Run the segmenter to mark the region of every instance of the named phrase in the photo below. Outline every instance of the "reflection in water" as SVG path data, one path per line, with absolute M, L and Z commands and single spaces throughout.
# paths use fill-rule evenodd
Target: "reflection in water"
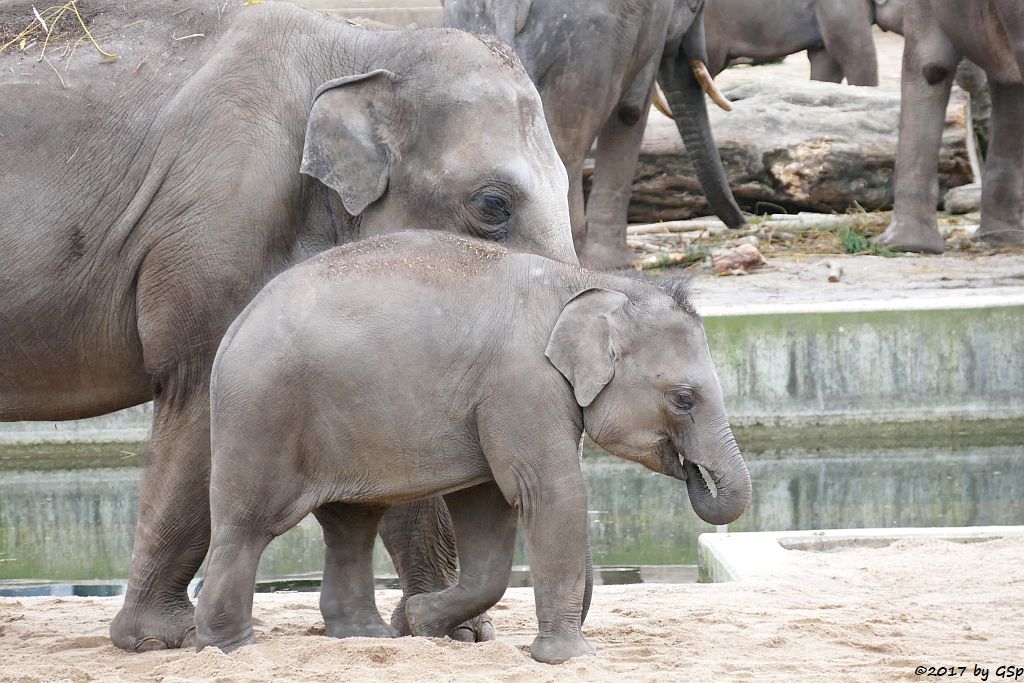
M 738 531 L 907 526 L 957 526 L 1024 523 L 1024 446 L 973 448 L 964 453 L 937 453 L 933 448 L 818 455 L 794 454 L 751 458 L 749 465 L 754 482 L 754 499 L 748 512 L 729 529 Z M 0 473 L 0 579 L 111 580 L 127 577 L 140 471 L 134 468 L 7 472 Z M 627 569 L 604 567 L 598 577 L 606 583 L 636 579 L 637 565 L 695 565 L 697 534 L 715 530 L 694 516 L 681 483 L 609 456 L 588 453 L 583 465 L 590 492 L 590 525 L 595 565 L 627 565 Z M 271 544 L 260 563 L 260 579 L 298 577 L 322 570 L 323 544 L 318 524 L 311 517 Z M 378 543 L 374 566 L 378 575 L 394 575 L 390 561 Z M 516 564 L 526 564 L 523 539 L 518 540 Z M 107 590 L 111 588 L 79 585 L 58 590 Z M 643 581 L 655 575 L 653 568 L 644 568 Z

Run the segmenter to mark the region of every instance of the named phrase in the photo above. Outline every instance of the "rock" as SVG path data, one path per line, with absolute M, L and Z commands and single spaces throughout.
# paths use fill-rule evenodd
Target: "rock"
M 755 244 L 745 241 L 740 243 L 716 248 L 711 251 L 713 271 L 717 274 L 744 274 L 764 264 L 766 260 Z
M 966 185 L 952 188 L 946 192 L 944 199 L 944 207 L 947 212 L 954 215 L 959 215 L 971 213 L 981 209 L 982 187 L 978 182 Z
M 713 128 L 734 193 L 743 209 L 763 212 L 765 202 L 790 211 L 843 211 L 857 207 L 872 211 L 891 209 L 900 102 L 899 88 L 887 87 L 869 88 L 784 78 L 748 80 L 721 87 L 734 104 L 734 112 L 725 112 L 708 104 Z M 634 182 L 628 222 L 641 223 L 683 219 L 710 213 L 674 123 L 652 109 Z M 973 181 L 966 145 L 966 95 L 956 87 L 948 111 L 939 167 L 941 191 Z

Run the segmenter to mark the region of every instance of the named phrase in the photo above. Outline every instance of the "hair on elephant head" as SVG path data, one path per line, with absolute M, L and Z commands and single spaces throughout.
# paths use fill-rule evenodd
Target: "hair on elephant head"
M 366 236 L 408 227 L 456 231 L 569 262 L 576 262 L 569 225 L 566 174 L 545 124 L 540 96 L 513 53 L 496 39 L 447 29 L 435 32 L 433 47 L 460 55 L 463 68 L 439 81 L 437 64 L 410 59 L 402 68 L 378 69 L 329 81 L 319 86 L 311 103 L 300 170 L 338 193 L 345 211 L 358 219 L 359 235 Z
M 577 403 L 582 408 L 585 430 L 597 444 L 615 456 L 640 463 L 654 471 L 685 481 L 692 506 L 700 518 L 715 525 L 733 522 L 746 509 L 751 497 L 751 480 L 727 421 L 722 394 L 701 322 L 686 296 L 686 281 L 675 281 L 663 286 L 671 296 L 643 299 L 643 306 L 634 304 L 624 293 L 600 288 L 584 289 L 565 304 L 550 335 L 545 355 L 571 384 Z M 717 490 L 712 496 L 699 468 L 706 469 Z M 651 344 L 649 339 L 672 339 L 673 345 Z

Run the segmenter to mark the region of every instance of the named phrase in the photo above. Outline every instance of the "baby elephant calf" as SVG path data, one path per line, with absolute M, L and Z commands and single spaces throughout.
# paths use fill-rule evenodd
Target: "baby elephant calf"
M 582 431 L 613 454 L 684 482 L 697 515 L 716 525 L 732 522 L 750 502 L 750 479 L 727 422 L 720 389 L 701 322 L 679 284 L 663 286 L 592 273 L 551 260 L 444 233 L 408 232 L 337 247 L 274 278 L 232 325 L 220 347 L 212 374 L 212 539 L 209 565 L 197 612 L 198 644 L 230 650 L 253 641 L 251 610 L 258 559 L 269 542 L 312 512 L 322 525 L 327 546 L 321 608 L 330 635 L 394 636 L 375 606 L 371 553 L 379 519 L 389 504 L 443 494 L 452 516 L 460 565 L 459 584 L 439 592 L 414 596 L 406 607 L 413 634 L 438 637 L 497 603 L 508 585 L 517 519 L 525 525 L 539 628 L 530 652 L 538 661 L 554 663 L 594 652 L 581 633 L 587 541 L 586 491 L 577 452 Z M 698 465 L 714 480 L 718 495 L 711 494 Z

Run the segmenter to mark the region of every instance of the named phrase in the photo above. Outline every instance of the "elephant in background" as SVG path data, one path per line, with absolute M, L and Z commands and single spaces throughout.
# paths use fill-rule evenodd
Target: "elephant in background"
M 1024 9 L 1017 0 L 907 0 L 904 25 L 906 38 L 902 70 L 902 97 L 895 183 L 895 202 L 892 222 L 879 239 L 884 244 L 899 250 L 941 254 L 945 244 L 935 225 L 938 201 L 937 166 L 947 104 L 960 60 L 968 59 L 986 73 L 992 100 L 990 135 L 983 171 L 981 224 L 976 238 L 994 244 L 1024 244 L 1024 138 L 1019 134 L 1024 112 Z
M 339 243 L 407 227 L 449 229 L 577 264 L 571 237 L 565 171 L 549 135 L 539 94 L 508 48 L 496 40 L 446 29 L 371 32 L 328 19 L 286 3 L 179 2 L 170 13 L 166 2 L 98 0 L 79 4 L 84 19 L 116 62 L 81 47 L 61 64 L 64 41 L 53 36 L 46 65 L 37 58 L 41 40 L 24 55 L 15 47 L 0 55 L 0 169 L 0 331 L 0 420 L 62 420 L 88 417 L 154 400 L 153 437 L 144 473 L 128 589 L 110 633 L 116 646 L 131 651 L 178 647 L 194 640 L 193 608 L 185 589 L 206 555 L 209 538 L 209 375 L 217 345 L 229 324 L 267 281 L 290 265 Z M 396 508 L 384 521 L 382 534 L 409 594 L 441 589 L 455 581 L 454 547 L 448 514 L 439 498 Z M 30 1 L 0 1 L 0 26 L 24 26 L 34 19 Z M 395 617 L 399 631 L 408 629 L 401 608 Z
M 746 222 L 734 199 L 711 130 L 704 95 L 707 90 L 721 106 L 730 107 L 707 73 L 703 26 L 704 0 L 443 0 L 445 24 L 494 35 L 513 47 L 541 93 L 549 128 L 570 180 L 569 202 L 574 241 L 583 262 L 599 267 L 621 267 L 632 262 L 624 237 L 631 189 L 655 79 L 660 83 L 711 208 L 729 226 L 735 228 Z M 597 144 L 595 177 L 584 208 L 583 163 L 596 138 Z
M 839 83 L 845 78 L 850 85 L 877 86 L 879 82 L 877 56 L 871 28 L 876 24 L 884 30 L 902 33 L 904 6 L 907 0 L 710 0 L 705 15 L 705 28 L 709 60 L 708 67 L 713 77 L 725 68 L 731 58 L 747 57 L 762 61 L 773 61 L 806 49 L 811 65 L 811 79 Z

